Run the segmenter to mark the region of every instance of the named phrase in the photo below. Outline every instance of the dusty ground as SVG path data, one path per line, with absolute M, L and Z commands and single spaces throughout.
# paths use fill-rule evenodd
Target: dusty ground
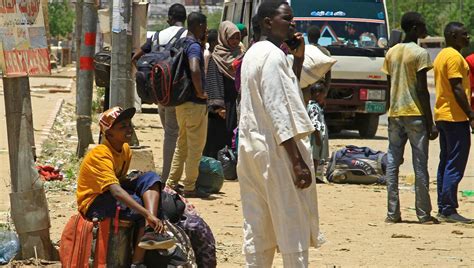
M 405 155 L 406 160 L 401 173 L 409 176 L 401 178 L 401 200 L 404 222 L 400 224 L 384 224 L 386 204 L 386 192 L 383 186 L 340 185 L 330 184 L 318 185 L 319 203 L 321 222 L 321 228 L 328 242 L 319 249 L 311 249 L 310 254 L 311 267 L 322 266 L 330 267 L 337 266 L 347 267 L 358 266 L 394 266 L 473 267 L 474 237 L 474 225 L 444 224 L 430 226 L 417 224 L 414 208 L 414 194 L 410 174 L 414 172 L 410 170 L 411 157 L 409 149 Z M 241 253 L 242 227 L 242 216 L 238 182 L 226 182 L 221 192 L 212 200 L 192 200 L 203 217 L 212 228 L 218 244 L 219 267 L 243 267 L 243 259 Z M 70 191 L 73 187 L 55 185 L 48 195 L 53 226 L 51 230 L 53 242 L 58 240 L 63 226 L 71 214 L 75 212 L 74 194 Z M 161 155 L 162 131 L 158 115 L 154 114 L 138 114 L 134 121 L 142 145 L 150 145 L 154 153 L 155 165 L 159 171 Z M 369 146 L 376 149 L 384 150 L 387 146 L 386 127 L 381 126 L 376 139 L 370 140 L 358 140 L 356 134 L 347 132 L 331 139 L 331 148 L 338 148 L 347 144 L 356 144 Z M 474 217 L 474 198 L 460 196 L 460 213 Z M 472 154 L 466 176 L 461 184 L 460 190 L 474 189 L 473 159 Z M 438 143 L 434 142 L 431 146 L 430 175 L 435 175 Z M 70 130 L 74 136 L 74 125 L 63 121 L 61 129 L 56 130 L 67 137 Z M 435 185 L 432 181 L 432 203 L 435 208 L 436 201 Z M 275 267 L 282 266 L 281 258 L 277 255 Z M 72 106 L 65 104 L 65 110 L 73 111 Z M 74 143 L 74 137 L 65 140 Z M 63 147 L 72 147 L 64 143 Z M 62 118 L 73 118 L 67 115 Z
M 321 229 L 325 234 L 327 241 L 321 248 L 310 250 L 310 266 L 341 267 L 367 266 L 380 267 L 390 266 L 403 267 L 421 266 L 440 267 L 474 267 L 474 225 L 448 224 L 433 225 L 429 226 L 417 224 L 414 208 L 414 195 L 411 176 L 411 153 L 408 148 L 405 157 L 405 163 L 401 169 L 401 203 L 404 222 L 400 224 L 384 224 L 386 205 L 386 192 L 384 186 L 339 185 L 331 184 L 317 185 L 318 191 Z M 53 164 L 59 161 L 66 161 L 65 168 L 70 178 L 60 183 L 47 183 L 49 206 L 52 224 L 51 237 L 54 242 L 58 242 L 63 227 L 68 219 L 76 210 L 74 190 L 74 173 L 69 162 L 74 162 L 74 154 L 77 142 L 74 119 L 74 95 L 71 96 L 64 104 L 50 140 L 43 147 L 44 151 L 42 161 L 51 160 Z M 218 244 L 218 267 L 243 267 L 243 259 L 241 252 L 242 230 L 242 216 L 238 182 L 225 182 L 222 193 L 215 195 L 213 200 L 192 200 L 201 215 L 212 228 Z M 151 146 L 154 154 L 155 166 L 159 172 L 161 163 L 161 151 L 163 131 L 157 114 L 137 114 L 134 120 L 141 144 Z M 355 133 L 347 132 L 330 139 L 331 149 L 335 149 L 348 144 L 363 145 L 385 151 L 388 143 L 386 127 L 381 126 L 375 140 L 360 140 Z M 431 187 L 432 204 L 435 208 L 436 196 L 434 178 L 439 150 L 438 142 L 432 142 L 429 167 L 432 180 Z M 474 152 L 471 152 L 469 165 L 459 190 L 474 189 Z M 464 197 L 460 197 L 460 213 L 474 218 L 474 197 Z M 274 263 L 275 267 L 282 267 L 281 257 L 277 255 Z M 98 133 L 96 126 L 93 133 Z

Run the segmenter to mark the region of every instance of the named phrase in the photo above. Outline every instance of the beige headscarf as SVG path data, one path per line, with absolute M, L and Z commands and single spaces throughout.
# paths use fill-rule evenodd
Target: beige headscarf
M 229 21 L 224 21 L 220 23 L 218 34 L 218 43 L 215 48 L 212 54 L 212 57 L 216 63 L 220 72 L 225 75 L 225 76 L 234 80 L 235 78 L 235 71 L 232 66 L 233 61 L 241 55 L 242 51 L 240 46 L 238 46 L 234 49 L 230 48 L 227 40 L 236 33 L 241 33 L 235 24 Z

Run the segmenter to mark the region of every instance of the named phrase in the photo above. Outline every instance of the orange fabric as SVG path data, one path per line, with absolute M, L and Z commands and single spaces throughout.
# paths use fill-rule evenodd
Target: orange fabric
M 83 215 L 85 215 L 89 207 L 97 196 L 103 193 L 109 185 L 120 183 L 119 179 L 126 176 L 131 160 L 131 151 L 129 145 L 125 143 L 120 153 L 114 150 L 106 138 L 104 139 L 104 143 L 91 150 L 85 157 L 81 165 L 77 182 L 77 188 L 76 193 L 78 209 Z
M 62 267 L 67 268 L 89 268 L 88 262 L 91 252 L 93 236 L 92 232 L 93 228 L 93 222 L 86 220 L 80 213 L 72 216 L 66 225 L 61 236 L 59 254 Z M 108 242 L 110 233 L 111 219 L 109 218 L 98 223 L 99 225 L 96 243 L 94 262 L 94 268 L 103 268 L 107 267 Z

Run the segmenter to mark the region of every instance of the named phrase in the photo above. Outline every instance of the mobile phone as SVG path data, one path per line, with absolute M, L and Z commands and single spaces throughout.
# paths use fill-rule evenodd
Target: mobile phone
M 296 35 L 295 35 L 290 39 L 288 39 L 284 41 L 288 46 L 291 50 L 295 50 L 300 45 L 300 41 L 298 39 Z

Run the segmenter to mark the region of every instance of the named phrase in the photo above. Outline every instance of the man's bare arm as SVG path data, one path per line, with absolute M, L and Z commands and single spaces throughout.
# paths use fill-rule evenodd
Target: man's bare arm
M 427 68 L 417 72 L 417 84 L 416 91 L 419 102 L 421 107 L 420 108 L 424 118 L 426 125 L 427 131 L 430 135 L 430 139 L 433 140 L 438 136 L 438 132 L 434 125 L 431 108 L 430 101 L 430 94 L 428 90 L 427 79 Z
M 283 142 L 282 144 L 289 156 L 292 163 L 293 169 L 295 173 L 295 177 L 294 182 L 295 186 L 299 188 L 304 189 L 310 186 L 312 181 L 311 172 L 307 165 L 304 161 L 293 137 Z
M 469 120 L 473 120 L 474 118 L 474 112 L 472 111 L 470 106 L 466 95 L 462 85 L 462 78 L 451 78 L 453 79 L 449 79 L 450 84 L 453 91 L 454 96 L 456 100 L 456 101 L 461 108 L 469 119 Z
M 197 58 L 191 58 L 190 60 L 189 58 L 189 63 L 191 74 L 192 81 L 194 86 L 196 96 L 201 99 L 207 99 L 207 95 L 203 88 L 201 77 L 201 72 L 199 59 Z

